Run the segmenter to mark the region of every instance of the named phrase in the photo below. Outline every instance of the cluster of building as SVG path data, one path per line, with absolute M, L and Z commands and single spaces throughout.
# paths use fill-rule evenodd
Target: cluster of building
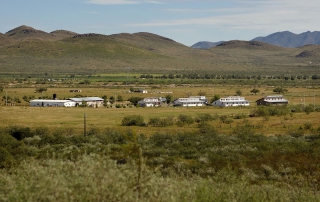
M 173 101 L 172 104 L 174 106 L 190 107 L 210 105 L 206 97 L 204 96 L 191 96 L 187 98 L 179 98 Z M 242 106 L 250 106 L 250 102 L 243 97 L 237 96 L 228 96 L 230 97 L 221 98 L 211 103 L 214 106 L 224 107 L 235 106 L 233 107 Z M 279 105 L 288 104 L 288 100 L 287 100 L 281 95 L 270 95 L 256 101 L 257 105 Z M 164 102 L 163 98 L 160 98 L 152 97 L 150 98 L 145 98 L 137 103 L 139 104 L 137 105 L 144 107 L 155 107 L 159 106 Z
M 98 107 L 102 106 L 104 101 L 102 98 L 96 97 L 83 97 L 81 98 L 70 98 L 66 100 L 60 100 L 54 99 L 52 100 L 38 99 L 30 101 L 30 106 L 39 107 L 77 107 L 81 105 L 85 105 L 91 107 Z
M 46 100 L 40 99 L 30 101 L 30 106 L 43 107 L 75 107 L 79 106 L 84 105 L 91 107 L 101 107 L 104 101 L 102 98 L 96 97 L 84 97 L 80 98 L 70 98 L 66 100 L 55 100 L 57 99 L 50 100 Z M 179 98 L 173 101 L 171 105 L 175 106 L 190 107 L 205 106 L 210 104 L 205 96 L 191 96 L 186 98 Z M 250 106 L 250 102 L 243 97 L 237 96 L 228 96 L 230 97 L 221 98 L 211 103 L 212 106 L 226 107 L 235 106 L 233 107 L 242 106 Z M 287 100 L 281 95 L 270 95 L 256 101 L 257 105 L 279 105 L 288 104 L 288 100 Z M 138 105 L 142 107 L 158 107 L 166 103 L 166 98 L 149 97 L 143 99 L 138 102 Z

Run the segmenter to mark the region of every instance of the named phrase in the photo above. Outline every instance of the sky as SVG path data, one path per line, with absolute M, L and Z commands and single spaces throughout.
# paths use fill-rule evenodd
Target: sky
M 95 33 L 108 35 L 112 34 L 125 33 L 148 32 L 166 37 L 188 46 L 192 45 L 200 41 L 208 41 L 213 42 L 233 40 L 250 40 L 259 36 L 266 36 L 275 32 L 288 31 L 298 34 L 308 31 L 320 31 L 320 5 L 319 0 L 217 0 L 0 0 L 0 32 L 4 33 L 21 25 L 26 25 L 47 32 L 58 30 L 67 30 L 79 33 Z

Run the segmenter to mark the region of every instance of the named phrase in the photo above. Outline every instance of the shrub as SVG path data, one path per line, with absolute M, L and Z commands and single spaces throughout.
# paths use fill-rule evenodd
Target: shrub
M 203 114 L 199 114 L 195 119 L 195 121 L 199 123 L 200 122 L 205 122 L 214 120 L 214 118 L 211 114 L 205 113 Z
M 127 116 L 123 118 L 121 125 L 124 126 L 146 126 L 146 122 L 145 124 L 143 117 L 139 115 L 129 115 L 131 116 Z
M 189 125 L 194 123 L 194 119 L 190 116 L 185 115 L 181 114 L 177 117 L 177 125 L 181 127 L 185 125 L 186 124 L 188 124 Z
M 291 137 L 298 138 L 303 136 L 304 131 L 301 129 L 289 129 L 287 132 L 287 134 L 291 136 Z
M 147 123 L 150 125 L 156 127 L 164 127 L 173 125 L 173 119 L 172 117 L 162 118 L 163 119 L 156 117 L 158 118 L 150 118 L 149 122 Z
M 206 134 L 210 134 L 215 135 L 217 134 L 217 130 L 210 124 L 207 122 L 199 122 L 198 126 L 200 134 L 201 133 Z
M 12 126 L 8 126 L 8 131 L 10 135 L 18 140 L 21 140 L 25 138 L 26 137 L 31 137 L 35 134 L 32 133 L 30 128 L 28 127 L 18 126 L 14 125 Z
M 14 160 L 11 154 L 4 148 L 0 147 L 0 168 L 10 168 L 13 164 Z
M 307 105 L 309 106 L 306 106 L 304 110 L 306 114 L 311 114 L 309 113 L 314 112 L 314 107 L 311 105 Z
M 48 90 L 46 89 L 48 88 L 42 87 L 38 87 L 40 88 L 36 88 L 36 92 L 41 93 Z
M 49 128 L 45 126 L 38 126 L 40 127 L 36 127 L 34 133 L 34 135 L 39 136 L 46 135 L 50 133 L 49 130 Z

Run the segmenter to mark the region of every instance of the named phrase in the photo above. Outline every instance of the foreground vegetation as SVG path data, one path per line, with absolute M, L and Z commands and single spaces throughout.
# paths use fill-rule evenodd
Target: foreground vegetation
M 234 129 L 232 135 L 220 134 L 216 128 L 207 126 L 205 120 L 196 132 L 158 132 L 148 137 L 143 134 L 137 134 L 133 128 L 122 131 L 107 127 L 103 131 L 88 133 L 88 136 L 61 133 L 49 130 L 45 127 L 39 127 L 32 129 L 25 127 L 10 126 L 3 128 L 0 133 L 0 185 L 0 201 L 97 201 L 101 200 L 114 201 L 262 201 L 317 201 L 320 196 L 320 149 L 320 128 L 315 128 L 310 135 L 296 135 L 292 133 L 268 136 L 255 133 L 249 125 L 243 124 Z

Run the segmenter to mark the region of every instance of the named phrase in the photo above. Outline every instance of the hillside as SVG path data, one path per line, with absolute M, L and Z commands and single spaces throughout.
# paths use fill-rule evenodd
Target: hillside
M 53 31 L 49 33 L 53 35 L 58 39 L 61 39 L 69 37 L 73 37 L 73 36 L 77 35 L 77 33 L 65 30 L 55 30 L 57 31 Z
M 21 26 L 20 26 L 7 32 L 5 34 L 11 38 L 18 40 L 36 39 L 43 40 L 55 40 L 55 38 L 53 34 L 50 34 L 40 30 L 38 30 L 28 26 L 23 25 Z
M 177 74 L 193 73 L 198 74 L 249 74 L 282 74 L 289 71 L 293 71 L 298 74 L 313 74 L 319 71 L 320 57 L 319 59 L 320 46 L 305 46 L 297 48 L 285 48 L 255 41 L 232 41 L 224 42 L 208 50 L 190 48 L 165 37 L 150 33 L 143 32 L 131 34 L 124 33 L 111 35 L 105 35 L 92 33 L 86 34 L 78 34 L 73 32 L 61 30 L 48 33 L 24 26 L 8 31 L 5 35 L 0 35 L 0 73 L 15 73 L 36 74 L 47 73 L 58 74 L 86 74 L 119 73 L 124 72 L 126 67 L 130 66 L 133 72 L 142 74 L 153 73 L 166 74 L 170 73 Z
M 11 38 L 4 34 L 0 33 L 0 47 L 6 45 L 8 45 L 14 43 L 15 40 Z
M 209 49 L 220 44 L 224 42 L 224 41 L 217 42 L 201 41 L 202 42 L 197 42 L 197 43 L 191 46 L 191 48 L 204 49 Z
M 292 48 L 293 47 L 297 47 L 306 45 L 310 44 L 319 45 L 320 43 L 320 33 L 319 31 L 311 32 L 310 31 L 299 34 L 295 34 L 288 31 L 283 31 L 285 32 L 280 32 L 274 33 L 265 37 L 258 37 L 253 39 L 253 41 L 259 41 L 279 46 Z

